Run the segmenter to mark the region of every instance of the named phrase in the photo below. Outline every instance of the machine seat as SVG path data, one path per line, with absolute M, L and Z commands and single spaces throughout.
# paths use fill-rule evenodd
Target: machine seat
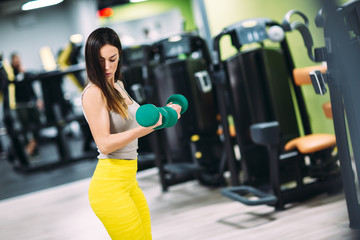
M 336 145 L 336 139 L 335 135 L 329 134 L 310 134 L 308 135 L 296 138 L 290 141 L 285 145 L 284 150 L 288 151 L 292 150 L 296 148 L 300 153 L 305 154 L 313 153 L 319 151 L 323 150 L 327 148 L 332 147 Z

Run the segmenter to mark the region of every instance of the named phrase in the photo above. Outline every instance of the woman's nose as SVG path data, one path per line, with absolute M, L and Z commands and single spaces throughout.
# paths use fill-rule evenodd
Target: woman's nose
M 110 67 L 110 62 L 109 61 L 105 61 L 105 69 L 109 69 Z

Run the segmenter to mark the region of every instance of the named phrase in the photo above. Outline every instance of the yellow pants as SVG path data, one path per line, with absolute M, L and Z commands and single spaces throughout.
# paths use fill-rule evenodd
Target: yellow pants
M 141 190 L 138 185 L 136 178 L 137 166 L 137 160 L 104 159 L 100 159 L 96 168 L 89 187 L 89 199 L 91 207 L 96 215 L 100 220 L 113 240 L 148 240 L 152 239 L 151 232 L 151 225 L 149 208 L 145 198 Z

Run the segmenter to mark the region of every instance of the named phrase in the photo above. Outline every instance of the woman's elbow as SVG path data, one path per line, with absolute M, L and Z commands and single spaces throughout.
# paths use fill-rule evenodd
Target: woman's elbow
M 107 155 L 112 152 L 106 145 L 98 145 L 98 149 L 102 154 Z

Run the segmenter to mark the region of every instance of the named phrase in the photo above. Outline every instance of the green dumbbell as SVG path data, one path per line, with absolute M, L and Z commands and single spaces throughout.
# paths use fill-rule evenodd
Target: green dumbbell
M 181 110 L 180 114 L 183 114 L 188 108 L 188 102 L 187 100 L 183 95 L 179 94 L 175 94 L 171 95 L 168 99 L 166 103 L 168 104 L 168 103 L 172 102 L 173 104 L 177 104 L 181 106 Z
M 166 126 L 164 127 L 171 127 L 175 125 L 177 123 L 178 119 L 178 115 L 177 113 L 173 108 L 165 106 L 166 107 L 161 107 L 161 109 L 163 109 L 167 112 L 168 116 L 168 118 L 166 120 Z
M 151 104 L 147 104 L 140 106 L 136 113 L 136 119 L 140 126 L 149 127 L 154 125 L 159 121 L 160 113 L 162 116 L 162 124 L 154 129 L 158 130 L 167 127 L 171 127 L 175 125 L 177 121 L 177 114 L 175 110 L 170 107 L 156 107 L 155 105 Z

